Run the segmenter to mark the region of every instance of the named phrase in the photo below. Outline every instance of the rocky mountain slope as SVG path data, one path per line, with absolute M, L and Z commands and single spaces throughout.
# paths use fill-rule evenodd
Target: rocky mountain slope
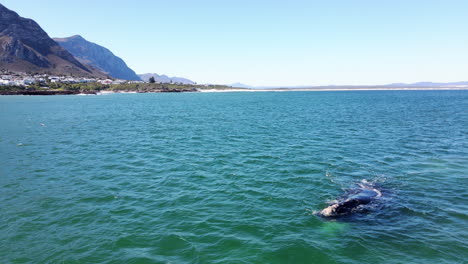
M 39 72 L 43 73 L 97 77 L 105 77 L 104 73 L 80 62 L 71 54 L 59 45 L 52 39 L 48 35 L 35 21 L 21 17 L 13 11 L 0 4 L 0 70 L 4 70 L 24 72 Z
M 79 35 L 66 38 L 54 38 L 54 40 L 73 55 L 80 61 L 93 66 L 114 78 L 129 80 L 140 80 L 140 78 L 133 70 L 129 68 L 123 60 L 115 55 L 108 49 L 97 44 L 88 41 Z

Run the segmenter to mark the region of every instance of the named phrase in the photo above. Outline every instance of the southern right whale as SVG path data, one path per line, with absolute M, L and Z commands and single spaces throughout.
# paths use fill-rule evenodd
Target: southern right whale
M 345 215 L 350 214 L 356 211 L 360 206 L 368 204 L 374 200 L 382 195 L 380 191 L 372 186 L 368 184 L 358 184 L 359 188 L 353 190 L 347 195 L 337 201 L 332 203 L 321 211 L 316 214 L 324 217 L 336 217 Z

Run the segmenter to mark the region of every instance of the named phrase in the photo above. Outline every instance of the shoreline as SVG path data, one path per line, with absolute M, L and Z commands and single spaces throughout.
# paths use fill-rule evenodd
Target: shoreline
M 240 92 L 299 92 L 312 91 L 310 92 L 331 91 L 445 91 L 468 90 L 468 87 L 427 87 L 423 88 L 407 87 L 360 87 L 356 88 L 296 88 L 298 89 L 290 88 L 257 89 L 242 88 L 222 89 L 204 89 L 182 90 L 165 90 L 143 91 L 114 91 L 110 90 L 94 91 L 81 91 L 59 90 L 13 91 L 6 91 L 0 92 L 0 96 L 7 95 L 25 95 L 36 96 L 43 95 L 41 96 L 62 95 L 98 95 L 121 94 L 157 93 L 217 93 Z
M 296 88 L 298 89 L 292 88 L 284 88 L 262 89 L 235 89 L 237 88 L 229 89 L 205 89 L 199 90 L 199 92 L 206 93 L 232 92 L 290 92 L 313 91 L 406 91 L 404 90 L 413 91 L 433 91 L 437 90 L 441 91 L 452 90 L 468 90 L 468 87 L 420 87 L 394 87 L 396 88 L 388 87 L 381 87 L 383 88 L 378 87 L 372 88 L 364 87 L 362 88 Z
M 97 91 L 91 90 L 93 91 L 86 91 L 64 90 L 31 90 L 27 91 L 0 91 L 0 96 L 16 95 L 39 96 L 65 95 L 95 95 L 118 94 L 126 94 L 149 93 L 178 93 L 199 92 L 195 90 L 165 90 L 143 91 L 116 91 L 108 90 L 110 91 L 105 90 Z

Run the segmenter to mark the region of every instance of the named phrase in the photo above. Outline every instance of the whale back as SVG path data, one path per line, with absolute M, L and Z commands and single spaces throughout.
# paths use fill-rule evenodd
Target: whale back
M 337 202 L 331 204 L 323 210 L 319 212 L 319 215 L 326 217 L 333 217 L 340 216 L 352 213 L 358 209 L 361 205 L 365 205 L 370 203 L 374 199 L 381 196 L 381 193 L 377 189 L 366 186 L 359 184 L 361 188 L 353 190 L 351 195 L 347 195 L 344 199 L 342 199 Z

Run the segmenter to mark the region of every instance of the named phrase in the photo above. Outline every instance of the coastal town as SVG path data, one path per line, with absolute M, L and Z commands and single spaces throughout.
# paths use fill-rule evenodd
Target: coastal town
M 39 85 L 43 88 L 47 88 L 52 83 L 64 83 L 71 84 L 88 83 L 113 84 L 122 84 L 127 83 L 131 84 L 146 83 L 142 81 L 130 81 L 118 79 L 110 79 L 112 78 L 102 79 L 81 77 L 52 75 L 46 74 L 35 74 L 12 72 L 6 71 L 2 71 L 0 77 L 0 85 L 5 86 L 20 86 L 27 87 L 31 85 Z
M 146 82 L 139 80 L 124 80 L 109 77 L 105 79 L 68 75 L 51 75 L 44 73 L 21 73 L 9 71 L 0 71 L 0 95 L 64 95 L 87 94 L 118 93 L 123 93 L 127 92 L 132 93 L 192 92 L 215 90 L 228 90 L 233 88 L 225 85 L 197 84 L 186 84 L 178 82 L 159 82 L 151 78 Z

